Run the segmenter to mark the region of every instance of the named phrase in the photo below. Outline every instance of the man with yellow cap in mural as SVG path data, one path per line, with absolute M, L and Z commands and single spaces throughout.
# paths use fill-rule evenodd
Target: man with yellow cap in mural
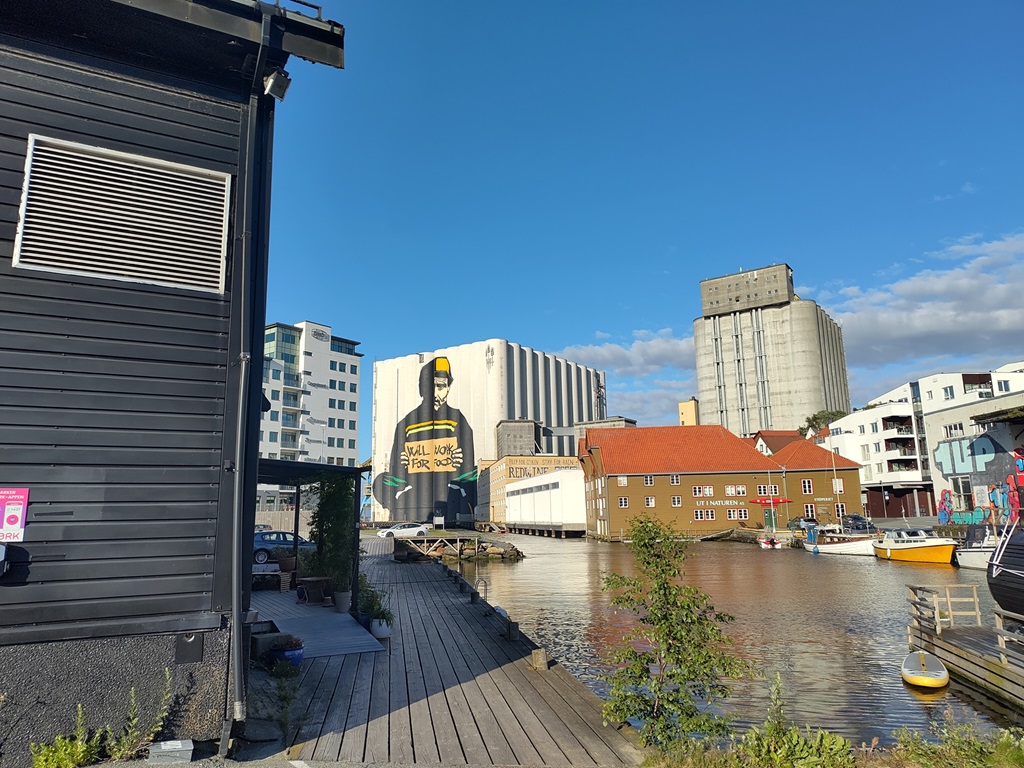
M 434 517 L 444 516 L 446 524 L 454 524 L 460 512 L 471 516 L 476 500 L 476 472 L 472 429 L 461 412 L 447 403 L 453 378 L 449 358 L 438 357 L 425 364 L 419 375 L 419 391 L 423 401 L 397 425 L 391 451 L 390 470 L 375 477 L 373 485 L 376 499 L 390 511 L 392 521 L 432 521 Z

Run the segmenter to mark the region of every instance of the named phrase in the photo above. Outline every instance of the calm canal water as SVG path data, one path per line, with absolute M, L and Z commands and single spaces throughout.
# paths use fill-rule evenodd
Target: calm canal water
M 860 744 L 878 736 L 882 743 L 892 742 L 892 732 L 902 726 L 923 732 L 949 710 L 959 722 L 974 722 L 983 730 L 1010 724 L 998 704 L 957 683 L 938 693 L 920 693 L 902 683 L 899 667 L 908 651 L 906 629 L 909 619 L 906 585 L 978 584 L 985 618 L 994 606 L 982 572 L 939 566 L 896 564 L 866 557 L 816 556 L 799 549 L 760 550 L 756 545 L 736 542 L 699 542 L 688 547 L 686 580 L 709 594 L 715 607 L 736 617 L 727 630 L 740 654 L 759 663 L 767 679 L 739 683 L 725 708 L 740 729 L 763 722 L 768 709 L 770 682 L 781 673 L 787 718 L 801 726 L 829 729 Z M 582 540 L 503 535 L 527 555 L 520 563 L 463 564 L 463 573 L 470 582 L 485 578 L 488 602 L 503 607 L 527 634 L 598 694 L 604 693 L 601 675 L 607 650 L 620 643 L 631 617 L 610 607 L 610 596 L 600 589 L 604 573 L 631 573 L 633 562 L 627 546 Z

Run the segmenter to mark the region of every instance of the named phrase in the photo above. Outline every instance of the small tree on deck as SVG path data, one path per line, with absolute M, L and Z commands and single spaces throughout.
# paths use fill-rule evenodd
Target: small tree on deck
M 754 667 L 731 651 L 731 642 L 722 629 L 733 617 L 714 609 L 707 594 L 683 582 L 686 544 L 672 526 L 644 515 L 631 520 L 629 546 L 635 558 L 635 575 L 610 574 L 603 578 L 603 588 L 617 593 L 611 604 L 634 613 L 637 625 L 623 638 L 624 644 L 613 652 L 614 671 L 604 677 L 611 687 L 610 697 L 603 707 L 606 722 L 639 721 L 642 742 L 668 752 L 700 736 L 724 737 L 730 733 L 729 720 L 714 711 L 714 706 L 729 695 L 728 680 L 752 674 Z

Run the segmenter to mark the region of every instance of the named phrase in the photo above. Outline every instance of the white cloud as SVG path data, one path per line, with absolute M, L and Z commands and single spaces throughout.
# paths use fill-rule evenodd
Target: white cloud
M 824 308 L 842 324 L 854 406 L 898 384 L 935 371 L 975 370 L 984 372 L 1012 358 L 1019 347 L 1019 286 L 1024 285 L 1024 233 L 1019 233 L 985 241 L 978 233 L 962 237 L 925 256 L 932 267 L 880 287 L 850 287 L 843 300 Z M 891 369 L 892 380 L 880 381 L 878 375 Z M 938 266 L 953 261 L 958 263 L 945 269 Z
M 611 338 L 612 334 L 597 330 L 594 334 L 595 338 L 602 340 Z
M 607 371 L 615 376 L 626 376 L 631 377 L 644 376 L 668 369 L 695 369 L 695 357 L 692 337 L 682 339 L 672 337 L 670 328 L 655 332 L 642 330 L 632 332 L 635 340 L 627 346 L 611 343 L 595 345 L 572 346 L 560 351 L 559 355 L 586 365 Z
M 872 285 L 843 284 L 817 298 L 825 310 L 842 325 L 853 407 L 862 406 L 870 399 L 902 383 L 939 371 L 988 371 L 1020 357 L 1020 286 L 1024 285 L 1024 232 L 987 240 L 977 232 L 943 243 L 941 248 L 901 264 L 893 264 L 871 278 L 879 282 Z M 568 347 L 558 355 L 608 372 L 608 413 L 636 419 L 643 426 L 677 423 L 677 403 L 696 395 L 694 338 L 676 338 L 669 327 L 658 330 L 634 330 L 631 341 Z M 910 264 L 918 270 L 899 279 L 887 278 L 907 271 Z M 808 296 L 814 290 L 804 286 L 797 292 Z
M 969 181 L 967 181 L 962 185 L 960 189 L 961 193 L 968 195 L 976 194 L 977 190 L 976 185 Z
M 937 202 L 941 202 L 950 200 L 954 197 L 949 194 L 941 195 L 935 194 L 937 195 L 933 195 L 933 201 Z

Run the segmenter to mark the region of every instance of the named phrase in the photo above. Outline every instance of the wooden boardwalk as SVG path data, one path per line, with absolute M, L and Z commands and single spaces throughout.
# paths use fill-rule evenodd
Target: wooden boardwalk
M 285 736 L 287 759 L 355 763 L 427 763 L 431 764 L 609 766 L 640 764 L 644 756 L 631 730 L 603 726 L 600 700 L 554 660 L 545 670 L 531 667 L 531 653 L 536 647 L 527 638 L 506 639 L 506 621 L 484 601 L 472 602 L 438 563 L 396 563 L 391 556 L 392 541 L 364 537 L 363 569 L 373 583 L 389 590 L 396 619 L 391 639 L 383 641 L 384 650 L 307 658 L 303 663 L 289 731 Z

